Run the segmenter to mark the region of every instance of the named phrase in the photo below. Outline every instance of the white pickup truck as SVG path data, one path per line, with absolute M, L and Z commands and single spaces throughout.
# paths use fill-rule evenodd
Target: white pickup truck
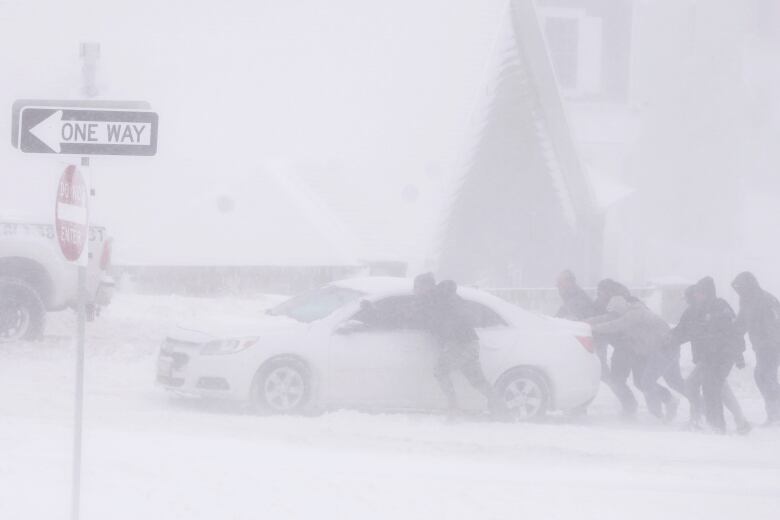
M 44 332 L 46 313 L 76 306 L 77 292 L 78 267 L 66 261 L 60 251 L 52 224 L 42 223 L 4 217 L 0 214 L 0 341 L 29 340 L 40 338 Z M 109 304 L 114 284 L 108 273 L 111 260 L 111 240 L 107 235 L 104 227 L 90 227 L 89 246 L 89 262 L 87 270 L 87 316 L 91 319 L 98 315 L 101 307 Z

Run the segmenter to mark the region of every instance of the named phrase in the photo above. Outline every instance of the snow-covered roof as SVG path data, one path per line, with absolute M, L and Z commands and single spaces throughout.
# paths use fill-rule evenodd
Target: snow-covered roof
M 164 185 L 158 190 L 150 190 L 141 184 L 122 198 L 110 192 L 109 199 L 124 201 L 110 213 L 120 216 L 110 221 L 109 229 L 124 238 L 116 243 L 115 260 L 117 264 L 142 265 L 192 265 L 339 266 L 360 264 L 356 243 L 350 231 L 310 189 L 282 164 L 253 165 L 235 161 L 225 161 L 219 164 L 200 163 L 191 170 L 192 182 L 187 185 Z M 140 200 L 143 207 L 130 221 L 127 217 Z M 174 212 L 176 219 L 158 219 L 159 212 Z M 226 169 L 231 171 L 231 176 L 221 176 L 219 172 Z

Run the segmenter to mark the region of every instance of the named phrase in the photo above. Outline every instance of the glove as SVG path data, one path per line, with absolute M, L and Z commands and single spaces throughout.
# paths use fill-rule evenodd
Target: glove
M 736 368 L 740 369 L 740 370 L 745 368 L 746 367 L 746 363 L 743 355 L 740 354 L 737 359 L 735 364 Z

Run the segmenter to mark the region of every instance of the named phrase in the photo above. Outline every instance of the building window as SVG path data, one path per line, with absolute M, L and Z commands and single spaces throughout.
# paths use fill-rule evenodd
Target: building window
M 583 9 L 546 7 L 540 10 L 542 26 L 551 62 L 558 82 L 565 96 L 575 98 L 598 95 L 602 92 L 602 42 L 603 38 L 602 18 L 590 15 Z
M 579 20 L 574 18 L 548 17 L 545 23 L 545 31 L 550 55 L 559 84 L 565 89 L 574 89 L 578 88 L 579 66 Z

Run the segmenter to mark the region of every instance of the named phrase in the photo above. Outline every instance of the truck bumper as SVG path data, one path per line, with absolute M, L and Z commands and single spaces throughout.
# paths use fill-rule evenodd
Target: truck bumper
M 95 305 L 101 307 L 108 306 L 112 301 L 115 289 L 115 284 L 113 279 L 109 277 L 104 277 L 101 281 L 95 296 Z

